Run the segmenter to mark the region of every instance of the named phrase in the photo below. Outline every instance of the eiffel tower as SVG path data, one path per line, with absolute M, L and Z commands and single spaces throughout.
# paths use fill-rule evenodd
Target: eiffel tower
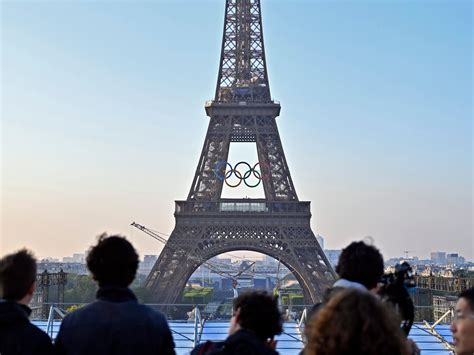
M 202 151 L 189 194 L 185 201 L 175 201 L 175 213 L 176 225 L 145 284 L 154 294 L 156 303 L 171 304 L 178 302 L 187 281 L 195 270 L 205 261 L 222 253 L 239 250 L 247 250 L 259 252 L 277 259 L 293 273 L 302 288 L 306 304 L 311 304 L 320 300 L 324 291 L 335 280 L 335 274 L 310 227 L 310 202 L 299 201 L 292 180 L 282 146 L 276 122 L 280 112 L 280 104 L 271 98 L 265 57 L 260 0 L 226 0 L 223 36 L 218 77 L 214 101 L 206 102 L 205 111 L 210 120 Z M 262 180 L 265 199 L 225 199 L 221 197 L 229 148 L 232 142 L 252 142 L 256 144 L 259 167 L 256 173 Z

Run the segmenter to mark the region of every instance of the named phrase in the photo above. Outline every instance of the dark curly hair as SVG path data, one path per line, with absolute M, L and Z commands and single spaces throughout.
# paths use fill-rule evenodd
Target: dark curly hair
M 110 286 L 126 287 L 134 280 L 139 262 L 139 258 L 137 253 L 131 243 L 127 241 L 124 237 L 117 235 L 108 237 L 105 233 L 98 237 L 98 243 L 90 249 L 87 258 L 87 265 L 93 277 L 98 282 L 99 287 Z
M 233 306 L 235 313 L 238 309 L 239 311 L 238 323 L 242 328 L 253 331 L 259 339 L 264 342 L 276 335 L 281 333 L 283 329 L 282 324 L 282 317 L 275 298 L 264 291 L 245 292 L 234 300 Z
M 375 288 L 383 274 L 384 270 L 384 263 L 383 258 L 379 250 L 373 246 L 367 244 L 362 241 L 353 242 L 343 249 L 336 267 L 336 271 L 340 277 L 350 281 L 357 282 L 363 285 L 368 289 Z
M 23 249 L 15 253 L 4 256 L 0 261 L 0 298 L 12 301 L 17 301 L 22 299 L 36 280 L 36 274 L 37 270 L 36 261 L 32 253 L 25 249 Z
M 460 293 L 458 297 L 461 298 L 463 298 L 468 302 L 469 306 L 474 313 L 474 288 L 469 288 L 471 289 L 467 289 Z
M 304 355 L 351 355 L 355 354 L 376 355 L 409 355 L 409 349 L 403 334 L 399 326 L 400 322 L 395 312 L 370 292 L 365 292 L 354 289 L 344 289 L 333 296 L 326 305 L 322 307 L 318 313 L 312 316 L 308 324 L 308 328 L 305 332 L 307 336 L 307 344 L 304 350 Z

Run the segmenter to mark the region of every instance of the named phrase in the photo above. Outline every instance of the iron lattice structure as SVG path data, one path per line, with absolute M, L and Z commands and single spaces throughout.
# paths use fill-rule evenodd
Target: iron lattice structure
M 56 287 L 57 295 L 56 302 L 60 304 L 64 303 L 64 298 L 65 286 L 67 282 L 67 273 L 63 272 L 61 268 L 61 271 L 57 273 L 49 273 L 46 269 L 41 273 L 36 275 L 36 291 L 33 298 L 33 304 L 37 306 L 34 309 L 34 316 L 45 319 L 48 317 L 49 309 L 51 305 L 50 294 L 50 287 Z
M 146 286 L 154 291 L 157 303 L 170 304 L 177 302 L 190 276 L 202 262 L 222 253 L 238 250 L 250 250 L 266 254 L 279 260 L 293 272 L 302 287 L 307 304 L 319 301 L 324 291 L 335 278 L 335 274 L 310 227 L 310 202 L 299 202 L 291 177 L 282 146 L 275 118 L 280 114 L 280 103 L 271 100 L 264 48 L 260 0 L 227 0 L 219 71 L 215 99 L 206 103 L 205 109 L 210 121 L 203 148 L 187 200 L 175 202 L 175 213 L 176 225 L 147 280 Z M 223 182 L 215 172 L 216 163 L 227 160 L 231 142 L 255 142 L 261 173 L 269 178 L 262 179 L 265 199 L 221 199 Z
M 224 24 L 224 31 L 221 52 L 220 65 L 215 100 L 221 102 L 271 102 L 266 65 L 261 18 L 260 1 L 246 1 L 234 0 L 226 2 L 226 14 Z

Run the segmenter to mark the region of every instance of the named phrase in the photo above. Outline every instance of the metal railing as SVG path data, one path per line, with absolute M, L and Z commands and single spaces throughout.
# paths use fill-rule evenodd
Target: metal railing
M 306 201 L 288 201 L 268 202 L 264 200 L 250 199 L 227 199 L 216 202 L 188 201 L 175 201 L 175 214 L 180 215 L 187 214 L 238 213 L 255 214 L 259 215 L 263 213 L 277 214 L 281 213 L 285 214 L 306 215 L 310 214 L 310 202 Z
M 422 276 L 416 275 L 415 278 L 417 288 L 426 289 L 437 291 L 449 292 L 454 294 L 458 294 L 463 291 L 470 288 L 474 287 L 474 278 L 450 277 L 428 276 Z
M 63 319 L 66 315 L 64 311 L 60 308 L 55 305 L 52 305 L 49 310 L 49 313 L 46 328 L 46 332 L 50 338 L 54 338 L 54 329 L 55 313 L 57 314 Z
M 454 310 L 450 309 L 442 316 L 431 325 L 425 320 L 423 322 L 425 327 L 428 331 L 431 334 L 441 341 L 444 346 L 450 351 L 454 351 L 454 349 L 453 345 L 446 340 L 443 336 L 439 334 L 435 327 L 439 324 L 446 318 L 449 316 L 453 317 L 454 315 Z
M 202 315 L 201 311 L 198 305 L 193 305 L 194 308 L 189 312 L 191 316 L 189 320 L 193 321 L 193 337 L 187 336 L 191 334 L 181 332 L 171 329 L 172 333 L 178 335 L 184 339 L 193 343 L 193 347 L 199 344 L 206 320 Z M 55 304 L 44 304 L 49 306 L 48 318 L 46 320 L 45 328 L 43 328 L 50 338 L 54 340 L 56 334 L 54 328 L 55 323 L 61 323 L 63 319 L 69 312 Z M 181 306 L 188 307 L 191 305 L 164 305 L 150 304 L 149 306 L 153 307 L 160 306 L 158 307 L 167 306 Z M 63 303 L 64 306 L 82 306 L 87 304 L 67 303 Z
M 307 311 L 306 307 L 303 311 L 301 316 L 297 323 L 300 330 L 302 332 L 307 319 Z
M 228 308 L 224 313 L 224 306 L 231 307 L 231 304 L 222 304 L 222 309 L 211 317 L 210 313 L 206 311 L 206 304 L 158 304 L 148 303 L 147 306 L 160 311 L 165 315 L 168 320 L 191 320 L 189 315 L 197 308 L 199 309 L 199 314 L 202 324 L 206 319 L 223 320 L 228 320 L 231 316 L 231 312 Z M 451 311 L 452 305 L 441 312 L 437 312 L 442 316 L 437 316 L 434 311 L 437 307 L 431 304 L 426 306 L 415 306 L 415 322 L 422 323 L 425 321 L 432 323 L 437 322 L 436 325 L 441 324 L 450 324 L 452 320 L 450 317 L 452 315 Z M 54 308 L 56 314 L 62 317 L 71 310 L 67 309 L 71 306 L 84 306 L 88 303 L 56 303 L 34 303 L 29 306 L 34 310 L 40 310 L 44 307 L 48 310 L 42 317 L 40 312 L 36 313 L 34 311 L 32 319 L 46 321 L 50 319 L 51 315 L 51 308 Z M 286 320 L 293 320 L 301 326 L 307 318 L 308 312 L 314 305 L 285 304 L 279 306 L 282 313 Z
M 148 304 L 153 308 L 163 309 L 180 306 L 184 306 L 183 311 L 186 311 L 187 319 L 172 317 L 176 320 L 169 320 L 170 328 L 175 340 L 176 348 L 182 351 L 191 349 L 201 343 L 203 337 L 209 339 L 210 330 L 218 324 L 220 328 L 225 327 L 230 317 L 213 320 L 207 320 L 208 314 L 207 315 L 202 305 L 184 305 L 170 304 L 166 305 Z M 296 341 L 302 348 L 305 341 L 305 335 L 304 328 L 307 321 L 309 312 L 313 305 L 302 305 L 296 306 L 292 305 L 292 316 L 287 319 L 294 324 L 281 333 L 286 338 L 281 345 L 281 350 L 288 349 L 294 349 Z M 442 332 L 447 330 L 446 326 L 439 328 L 439 326 L 449 320 L 449 316 L 453 317 L 453 310 L 451 309 L 438 319 L 431 323 L 427 321 L 418 322 L 414 328 L 425 333 L 436 338 L 438 343 L 444 348 L 446 352 L 453 351 L 453 346 L 446 337 L 443 337 Z M 40 321 L 42 329 L 53 339 L 55 338 L 59 329 L 59 325 L 64 317 L 69 312 L 65 310 L 65 304 L 49 304 L 49 311 L 48 318 Z M 433 339 L 429 344 L 423 341 L 418 344 L 422 350 L 427 350 L 433 343 Z M 282 314 L 291 314 L 285 311 L 288 307 L 282 306 Z M 223 340 L 219 338 L 214 341 Z M 170 318 L 170 312 L 167 317 Z M 425 349 L 421 348 L 425 345 Z
M 247 105 L 275 105 L 280 105 L 280 101 L 272 99 L 269 100 L 271 101 L 265 102 L 249 102 L 236 100 L 234 101 L 228 101 L 224 102 L 213 100 L 215 99 L 205 100 L 205 107 L 209 107 L 213 105 L 218 105 L 222 106 L 229 105 L 233 105 L 241 103 Z
M 195 346 L 199 344 L 204 326 L 205 320 L 202 319 L 201 314 L 201 313 L 198 307 L 194 307 L 194 336 L 193 345 Z

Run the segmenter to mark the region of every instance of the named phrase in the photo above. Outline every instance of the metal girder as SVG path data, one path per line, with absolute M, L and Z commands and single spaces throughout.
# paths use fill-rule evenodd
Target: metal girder
M 265 56 L 261 16 L 260 0 L 227 0 L 220 62 L 220 66 L 215 96 L 215 100 L 221 102 L 270 102 L 271 100 Z
M 188 199 L 217 201 L 221 196 L 223 181 L 216 176 L 215 172 L 216 164 L 220 161 L 226 161 L 228 156 L 230 142 L 255 142 L 260 166 L 267 170 L 266 174 L 269 178 L 263 180 L 265 196 L 267 200 L 298 201 L 297 196 L 283 150 L 275 118 L 272 114 L 253 114 L 248 111 L 255 111 L 254 107 L 248 106 L 241 108 L 237 105 L 230 105 L 219 109 L 219 114 L 211 117 L 202 152 Z
M 307 304 L 321 300 L 325 289 L 331 285 L 336 276 L 310 227 L 311 216 L 309 202 L 300 202 L 293 184 L 278 131 L 276 119 L 280 112 L 280 103 L 271 100 L 265 58 L 261 18 L 260 0 L 227 0 L 220 64 L 215 100 L 206 104 L 205 108 L 210 120 L 201 154 L 187 201 L 176 201 L 175 215 L 176 225 L 146 282 L 146 286 L 154 292 L 156 303 L 169 304 L 177 302 L 190 276 L 204 261 L 223 253 L 238 250 L 250 250 L 260 252 L 279 260 L 294 274 L 301 286 Z M 229 146 L 234 142 L 255 142 L 261 174 L 268 177 L 262 180 L 266 199 L 221 199 L 223 182 L 216 172 L 216 164 L 228 160 Z
M 147 279 L 146 286 L 151 289 L 156 296 L 156 303 L 171 304 L 178 301 L 187 281 L 192 274 L 202 263 L 194 255 L 199 255 L 202 260 L 208 260 L 215 256 L 226 252 L 238 250 L 251 250 L 266 254 L 282 262 L 295 276 L 302 287 L 305 299 L 308 304 L 320 301 L 325 289 L 330 286 L 335 279 L 335 274 L 317 241 L 309 225 L 309 216 L 289 218 L 283 214 L 261 213 L 234 214 L 209 217 L 207 214 L 181 216 L 176 214 L 177 223 L 165 247 Z

